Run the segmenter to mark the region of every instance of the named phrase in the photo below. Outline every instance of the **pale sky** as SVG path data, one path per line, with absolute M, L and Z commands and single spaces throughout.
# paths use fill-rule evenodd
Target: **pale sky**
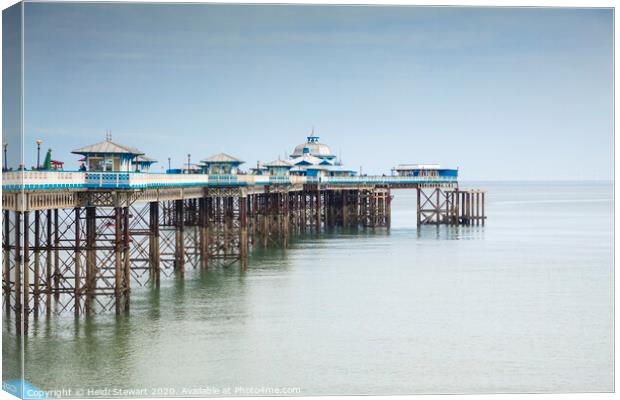
M 613 9 L 301 6 L 150 4 L 73 4 L 25 3 L 25 101 L 24 118 L 26 166 L 35 165 L 37 137 L 70 169 L 76 169 L 78 157 L 69 151 L 104 139 L 108 129 L 116 142 L 139 148 L 159 161 L 154 171 L 166 166 L 170 156 L 174 167 L 186 162 L 188 152 L 194 162 L 222 151 L 246 160 L 245 168 L 286 155 L 314 129 L 348 167 L 368 173 L 386 174 L 398 163 L 440 163 L 447 167 L 459 167 L 463 179 L 611 179 L 613 172 Z M 5 138 L 11 121 L 4 119 Z

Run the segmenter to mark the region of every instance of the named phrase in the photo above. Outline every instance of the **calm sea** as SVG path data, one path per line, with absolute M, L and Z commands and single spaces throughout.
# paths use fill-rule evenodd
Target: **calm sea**
M 394 190 L 392 230 L 345 232 L 295 239 L 287 250 L 256 250 L 245 273 L 234 267 L 189 272 L 184 280 L 163 278 L 161 289 L 134 288 L 129 317 L 102 316 L 76 321 L 70 316 L 37 323 L 25 346 L 26 380 L 43 389 L 71 388 L 78 395 L 94 394 L 87 389 L 147 389 L 142 394 L 184 395 L 183 388 L 195 390 L 195 394 L 231 390 L 230 394 L 258 391 L 288 390 L 292 394 L 371 394 L 613 391 L 613 190 L 612 183 L 478 183 L 471 186 L 487 188 L 487 227 L 416 227 L 414 191 Z M 4 332 L 5 378 L 14 365 L 7 359 L 16 354 L 17 340 Z

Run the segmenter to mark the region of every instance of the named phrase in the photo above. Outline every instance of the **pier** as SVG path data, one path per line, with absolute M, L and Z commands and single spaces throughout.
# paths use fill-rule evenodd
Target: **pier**
M 253 248 L 273 246 L 286 247 L 292 235 L 314 234 L 337 227 L 379 229 L 390 229 L 392 189 L 408 189 L 417 191 L 417 225 L 485 225 L 485 191 L 459 188 L 457 170 L 445 170 L 435 167 L 407 168 L 389 176 L 356 176 L 338 164 L 313 164 L 304 169 L 302 159 L 312 157 L 301 152 L 297 160 L 267 163 L 262 174 L 259 167 L 251 174 L 240 173 L 237 165 L 243 162 L 222 154 L 206 162 L 204 173 L 155 173 L 131 170 L 131 163 L 123 171 L 91 169 L 84 171 L 21 170 L 3 172 L 3 300 L 5 312 L 15 317 L 15 327 L 18 334 L 27 333 L 30 319 L 71 312 L 76 315 L 110 312 L 122 313 L 130 310 L 131 288 L 138 284 L 159 287 L 161 279 L 174 275 L 182 277 L 187 268 L 247 267 L 248 257 Z M 125 159 L 113 165 L 120 169 Z

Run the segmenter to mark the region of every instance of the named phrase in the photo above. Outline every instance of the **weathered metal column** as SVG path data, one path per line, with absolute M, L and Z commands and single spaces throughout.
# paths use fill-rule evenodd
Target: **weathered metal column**
M 270 218 L 270 209 L 269 211 L 270 203 L 270 193 L 266 193 L 262 195 L 262 231 L 263 247 L 267 247 L 269 235 L 270 235 L 270 226 L 269 222 Z
M 420 227 L 421 225 L 421 190 L 422 190 L 419 186 L 416 190 L 417 198 L 417 226 Z
M 301 191 L 301 201 L 300 207 L 301 205 L 300 214 L 301 214 L 300 219 L 301 221 L 300 226 L 301 230 L 300 228 L 301 233 L 305 233 L 307 228 L 307 207 L 308 209 L 307 200 L 307 192 L 305 189 Z
M 316 232 L 319 233 L 321 229 L 322 210 L 321 197 L 321 192 L 320 188 L 317 187 L 315 194 L 315 214 L 316 212 L 315 217 Z
M 115 294 L 115 309 L 117 314 L 120 314 L 121 310 L 122 286 L 122 269 L 123 265 L 122 254 L 122 208 L 118 207 L 115 207 L 115 222 L 114 226 L 115 230 L 114 251 L 115 263 L 115 286 L 114 290 Z
M 30 249 L 29 236 L 30 238 L 30 230 L 29 211 L 25 211 L 23 214 L 23 330 L 24 334 L 28 333 L 29 322 L 30 306 Z
M 240 263 L 242 268 L 247 268 L 248 248 L 248 242 L 247 219 L 247 206 L 248 200 L 247 195 L 243 194 L 238 198 L 239 204 L 239 224 L 240 228 L 239 235 L 239 241 Z
M 283 231 L 283 245 L 285 248 L 288 247 L 289 234 L 290 216 L 290 198 L 289 191 L 287 190 L 282 193 L 283 201 L 283 227 L 282 225 Z
M 124 305 L 125 311 L 129 311 L 130 305 L 130 283 L 131 279 L 130 260 L 130 246 L 129 223 L 129 217 L 130 207 L 124 207 L 123 224 L 123 254 L 124 252 L 123 272 L 124 284 L 123 282 Z
M 58 300 L 60 296 L 60 281 L 61 277 L 60 266 L 60 253 L 59 251 L 60 243 L 59 220 L 58 209 L 54 209 L 54 273 L 54 294 L 55 300 Z
M 174 267 L 175 271 L 180 272 L 183 276 L 184 272 L 185 257 L 184 238 L 184 204 L 183 200 L 175 200 L 175 252 Z
M 386 204 L 386 226 L 388 230 L 391 228 L 391 202 L 392 200 L 391 191 L 388 187 L 387 191 Z
M 160 244 L 159 204 L 157 201 L 149 202 L 149 232 L 150 230 L 149 239 L 149 268 L 151 280 L 158 289 L 160 285 L 160 277 L 161 273 L 160 262 L 161 261 Z
M 458 196 L 456 190 L 453 191 L 449 193 L 451 193 L 451 224 L 455 226 L 459 226 L 458 209 Z
M 207 197 L 208 193 L 207 190 L 199 200 L 199 220 L 200 242 L 199 244 L 200 248 L 200 264 L 201 268 L 206 269 L 208 268 L 209 256 L 209 216 L 211 212 L 211 198 Z
M 482 195 L 481 202 L 482 202 L 481 206 L 481 210 L 482 226 L 486 225 L 485 224 L 485 192 L 482 192 L 481 195 Z
M 53 288 L 52 277 L 52 222 L 52 209 L 47 210 L 47 216 L 46 220 L 47 226 L 46 235 L 47 233 L 46 242 L 46 314 L 47 316 L 51 315 L 51 297 Z
M 35 319 L 38 318 L 39 309 L 40 303 L 40 278 L 41 280 L 40 271 L 40 260 L 41 235 L 40 228 L 40 211 L 36 209 L 35 214 L 35 221 L 34 232 L 35 238 L 34 249 L 34 284 L 33 293 L 34 301 L 33 312 Z
M 76 207 L 74 210 L 75 225 L 74 226 L 75 231 L 74 236 L 74 307 L 74 313 L 77 317 L 80 313 L 81 280 L 81 250 L 80 235 L 81 231 L 80 220 L 80 208 Z
M 97 207 L 87 207 L 86 210 L 86 287 L 85 310 L 88 315 L 92 312 L 92 302 L 93 302 L 96 288 L 97 276 L 97 261 L 96 254 L 97 250 L 96 245 L 96 231 L 97 227 L 96 216 Z
M 11 292 L 12 290 L 10 282 L 10 252 L 11 248 L 10 237 L 10 210 L 4 210 L 3 231 L 3 255 L 4 259 L 3 268 L 3 279 L 5 298 L 5 309 L 8 316 L 10 311 L 11 299 Z
M 21 286 L 22 282 L 22 275 L 21 270 L 22 264 L 21 235 L 21 212 L 17 211 L 15 213 L 15 226 L 14 263 L 14 277 L 15 295 L 16 333 L 19 335 L 22 331 L 22 290 Z

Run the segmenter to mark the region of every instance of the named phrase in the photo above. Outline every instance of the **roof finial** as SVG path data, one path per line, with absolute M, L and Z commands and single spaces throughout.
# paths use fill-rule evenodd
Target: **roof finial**
M 311 135 L 307 137 L 308 141 L 308 143 L 314 143 L 318 142 L 318 138 L 315 134 L 315 128 L 313 124 L 312 128 Z
M 112 140 L 112 136 L 111 131 L 106 131 L 106 141 L 111 142 Z

